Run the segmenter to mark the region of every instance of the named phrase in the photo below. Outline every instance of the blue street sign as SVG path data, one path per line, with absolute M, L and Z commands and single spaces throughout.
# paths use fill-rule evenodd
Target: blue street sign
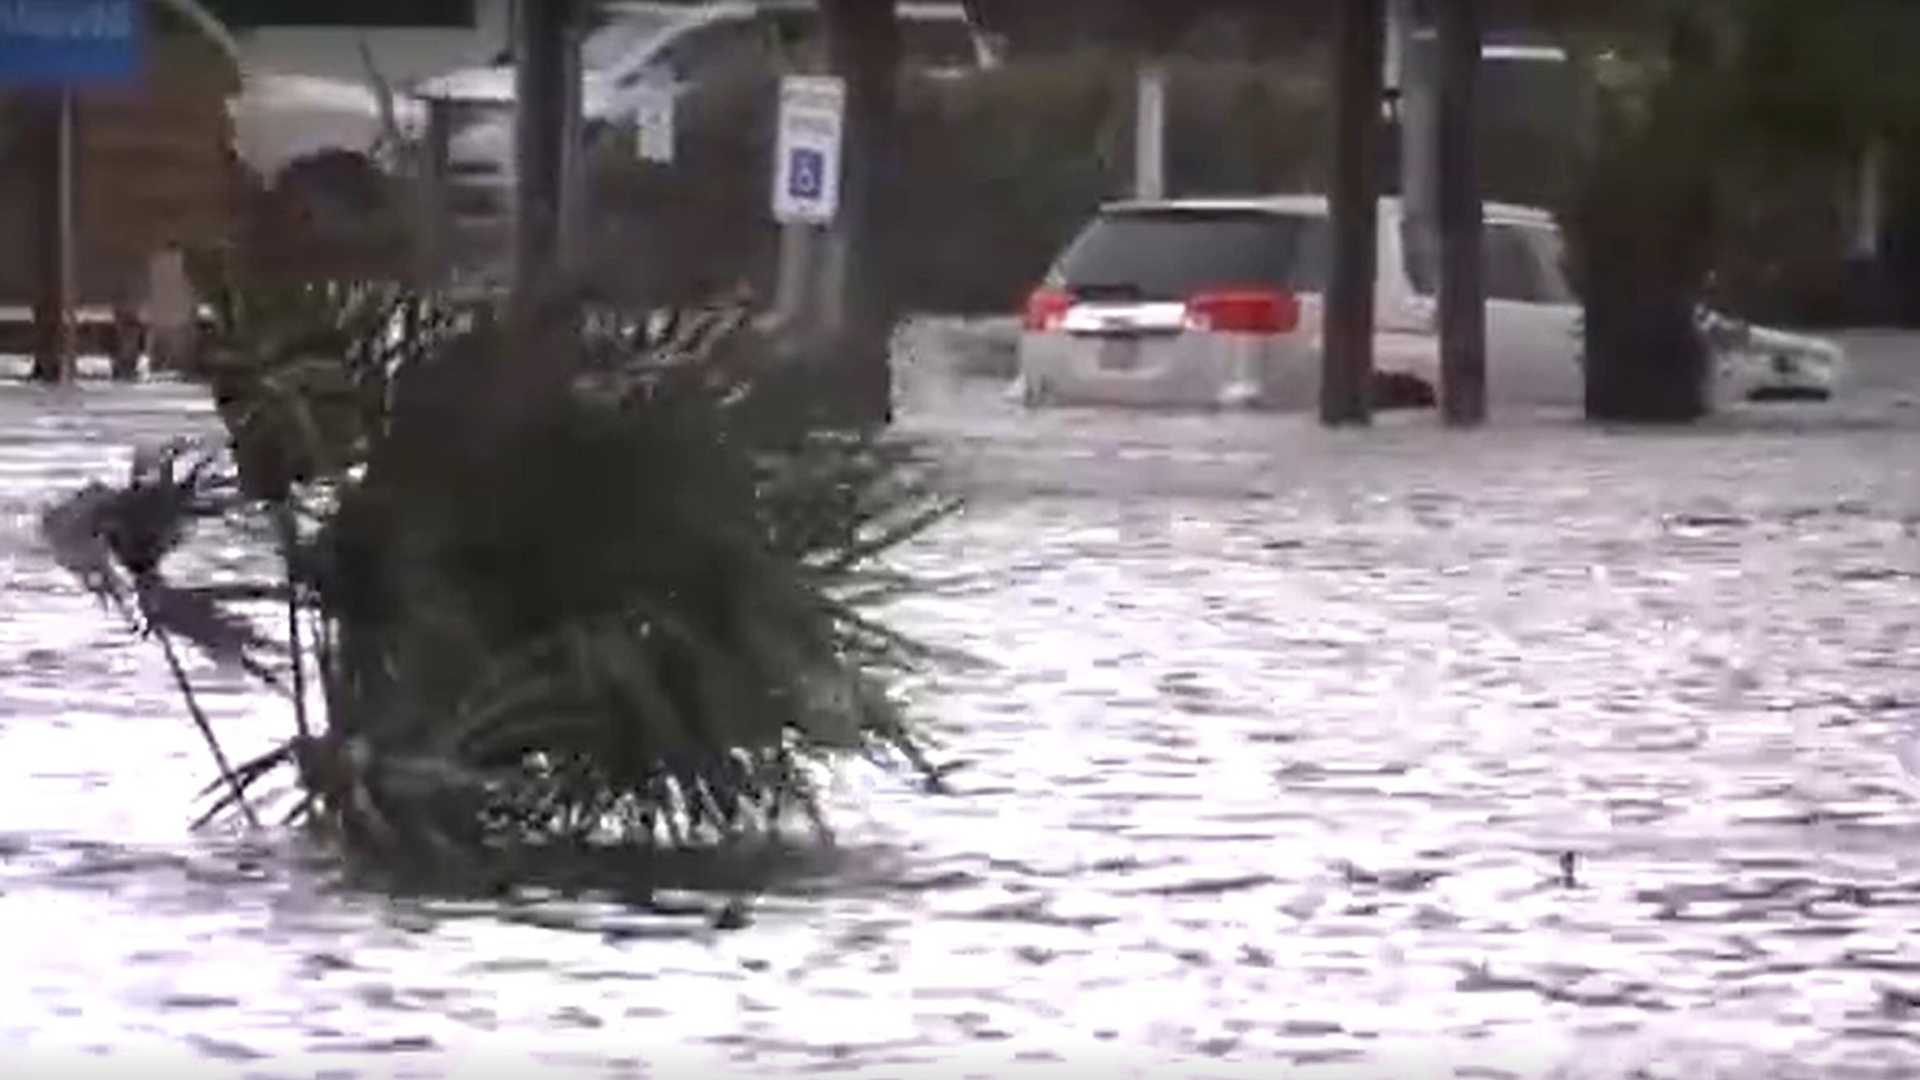
M 824 192 L 824 179 L 826 168 L 825 155 L 819 150 L 807 147 L 793 148 L 789 179 L 789 195 L 796 199 L 809 200 L 819 200 Z
M 72 86 L 128 82 L 141 73 L 144 0 L 0 0 L 0 84 L 56 86 Z

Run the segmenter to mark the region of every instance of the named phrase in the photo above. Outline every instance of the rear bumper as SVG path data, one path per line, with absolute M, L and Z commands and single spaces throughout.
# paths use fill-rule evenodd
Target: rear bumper
M 1105 346 L 1116 339 L 1101 336 L 1023 332 L 1019 348 L 1019 391 L 1029 404 L 1100 405 L 1159 408 L 1304 408 L 1312 399 L 1315 380 L 1312 357 L 1301 336 L 1256 337 L 1251 335 L 1183 333 L 1132 339 L 1132 345 L 1118 348 L 1133 355 L 1131 364 L 1115 368 L 1107 358 Z

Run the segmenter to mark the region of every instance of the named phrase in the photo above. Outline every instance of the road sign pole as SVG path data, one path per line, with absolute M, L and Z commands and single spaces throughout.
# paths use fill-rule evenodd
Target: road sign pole
M 781 326 L 801 326 L 811 309 L 813 273 L 816 262 L 816 244 L 818 229 L 802 224 L 788 224 L 781 227 L 775 302 L 776 317 Z
M 794 76 L 782 81 L 771 211 L 783 228 L 778 306 L 790 325 L 836 332 L 844 327 L 847 315 L 843 285 L 849 257 L 840 233 L 827 231 L 839 213 L 846 86 L 840 78 L 820 76 Z
M 31 375 L 36 381 L 61 382 L 72 375 L 71 269 L 70 146 L 66 135 L 69 98 L 64 90 L 48 90 L 33 94 L 31 141 L 36 206 L 34 216 L 34 356 Z

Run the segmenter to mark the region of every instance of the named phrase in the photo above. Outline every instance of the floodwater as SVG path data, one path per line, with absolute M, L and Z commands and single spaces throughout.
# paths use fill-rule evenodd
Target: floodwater
M 1893 1077 L 1920 1073 L 1920 786 L 1899 763 L 1920 722 L 1920 407 L 1920 343 L 1861 337 L 1862 387 L 1848 403 L 1741 409 L 1688 432 L 1596 431 L 1561 415 L 1507 416 L 1476 434 L 1397 416 L 1366 432 L 1322 432 L 1303 420 L 1017 412 L 992 393 L 919 371 L 907 423 L 943 447 L 971 509 L 904 557 L 938 584 L 893 613 L 901 626 L 987 663 L 928 672 L 908 689 L 952 773 L 946 797 L 866 766 L 842 770 L 832 798 L 838 848 L 738 855 L 725 878 L 754 881 L 747 929 L 717 931 L 709 913 L 735 895 L 689 878 L 675 914 L 539 889 L 482 902 L 391 896 L 355 887 L 326 855 L 289 836 L 190 836 L 184 827 L 210 767 L 156 654 L 74 589 L 33 541 L 33 516 L 58 491 L 123 467 L 132 442 L 209 424 L 200 395 L 185 386 L 0 387 L 0 496 L 8 510 L 0 625 L 0 1048 L 15 1075 L 369 1076 L 679 1075 L 1521 1077 Z M 238 754 L 286 731 L 286 706 L 223 683 L 208 707 Z M 225 573 L 253 556 L 236 546 L 201 568 Z

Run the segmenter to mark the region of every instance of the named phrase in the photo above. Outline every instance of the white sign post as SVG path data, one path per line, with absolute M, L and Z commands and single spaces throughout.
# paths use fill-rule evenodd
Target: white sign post
M 638 155 L 641 160 L 669 165 L 674 161 L 676 138 L 675 108 L 676 100 L 671 91 L 665 88 L 647 86 L 637 90 L 634 105 Z
M 843 79 L 824 76 L 792 76 L 782 79 L 775 176 L 772 206 L 775 219 L 784 224 L 830 224 L 838 213 L 846 91 Z

